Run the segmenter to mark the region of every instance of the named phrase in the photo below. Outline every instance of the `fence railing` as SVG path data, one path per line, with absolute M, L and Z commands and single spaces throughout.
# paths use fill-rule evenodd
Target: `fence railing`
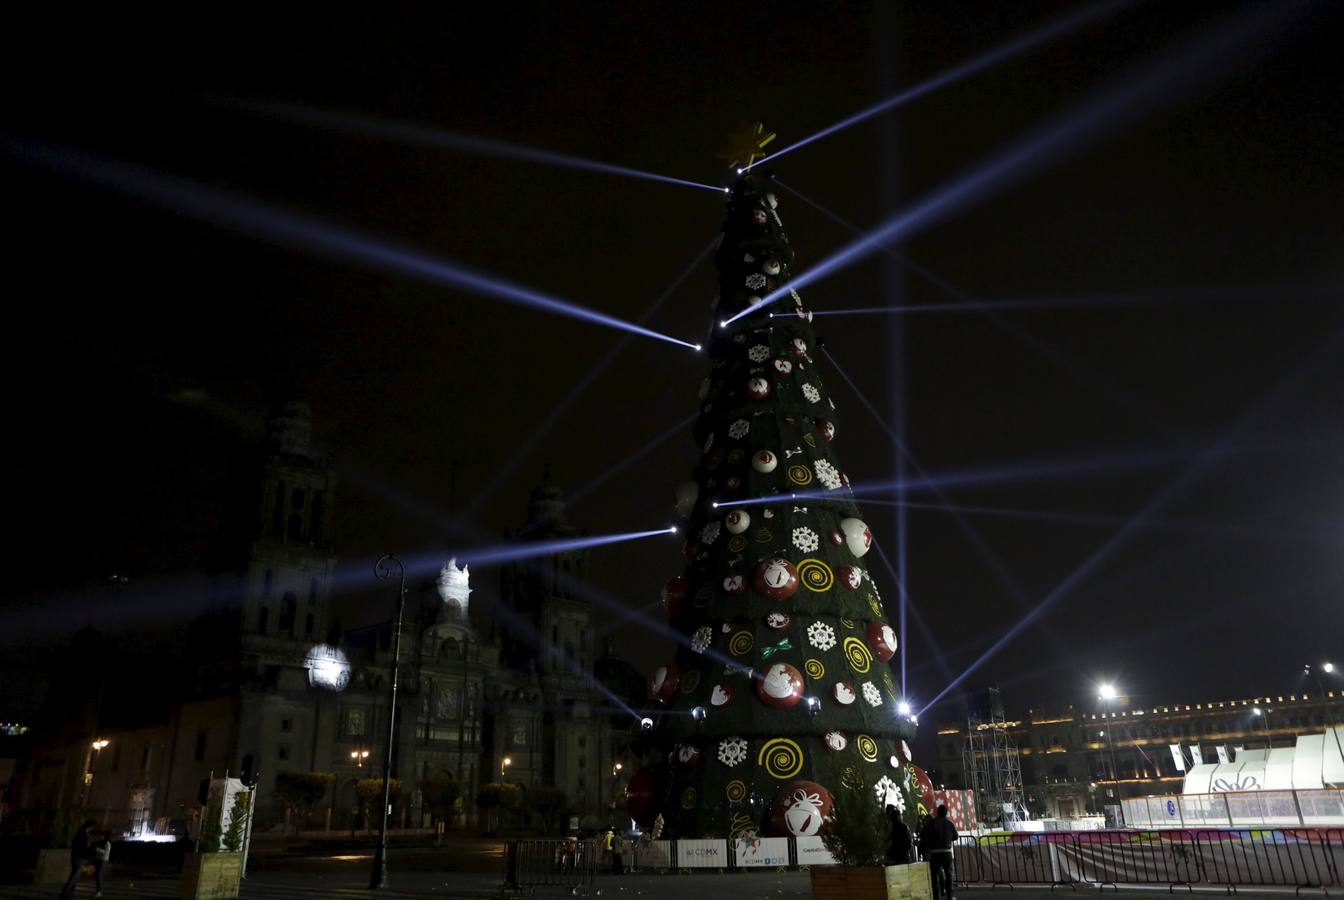
M 958 883 L 1073 885 L 1145 884 L 1175 886 L 1267 886 L 1323 888 L 1344 885 L 1344 828 L 1322 829 L 1237 829 L 1129 830 L 1064 833 L 1023 833 L 961 837 L 956 847 L 954 870 Z
M 591 840 L 537 840 L 508 841 L 505 851 L 505 887 L 528 890 L 540 887 L 562 887 L 574 890 L 593 885 L 598 865 L 598 842 Z
M 1325 888 L 1344 886 L 1344 828 L 1276 829 L 1223 829 L 1217 828 L 994 833 L 959 838 L 954 851 L 954 878 L 961 884 L 1119 885 L 1134 884 L 1178 886 L 1265 886 Z M 715 869 L 777 868 L 835 864 L 818 837 L 726 841 L 717 839 L 645 842 L 627 849 L 624 866 L 644 871 Z M 508 843 L 505 859 L 506 885 L 523 889 L 551 885 L 575 888 L 591 885 L 599 866 L 605 871 L 610 861 L 594 841 L 522 840 Z
M 1204 826 L 1329 827 L 1344 826 L 1344 790 L 1331 789 L 1297 790 L 1279 790 L 1232 791 L 1202 794 L 1179 794 L 1122 799 L 1125 824 L 1131 827 L 1180 828 Z

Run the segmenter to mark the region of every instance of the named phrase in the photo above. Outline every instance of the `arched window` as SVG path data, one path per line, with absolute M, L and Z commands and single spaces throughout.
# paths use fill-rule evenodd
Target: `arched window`
M 297 607 L 297 598 L 292 591 L 286 593 L 282 599 L 282 606 L 278 624 L 279 631 L 294 636 L 294 630 L 296 625 Z

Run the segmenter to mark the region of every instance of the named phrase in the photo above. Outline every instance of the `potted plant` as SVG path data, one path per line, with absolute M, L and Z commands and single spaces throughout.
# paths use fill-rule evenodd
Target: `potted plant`
M 50 831 L 51 839 L 47 848 L 39 851 L 35 869 L 34 884 L 59 884 L 65 882 L 70 872 L 70 849 L 72 841 L 80 823 L 86 819 L 83 811 L 70 807 L 58 810 L 53 818 Z
M 243 851 L 252 812 L 252 795 L 250 790 L 240 789 L 229 792 L 225 786 L 218 789 L 213 785 L 204 811 L 197 853 L 186 856 L 178 894 L 179 900 L 221 900 L 238 897 L 242 873 Z M 224 815 L 227 794 L 229 799 L 228 816 Z M 221 783 L 227 786 L 232 780 Z
M 841 787 L 830 818 L 820 831 L 823 842 L 836 861 L 835 866 L 813 866 L 810 871 L 813 899 L 818 900 L 931 900 L 931 885 L 925 863 L 886 866 L 891 827 L 884 809 L 875 799 L 875 788 L 865 785 L 858 777 L 840 778 Z

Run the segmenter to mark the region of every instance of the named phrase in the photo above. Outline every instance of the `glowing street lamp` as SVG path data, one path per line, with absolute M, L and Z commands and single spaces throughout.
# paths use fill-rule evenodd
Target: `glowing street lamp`
M 1328 697 L 1321 676 L 1322 671 L 1328 674 L 1333 673 L 1335 668 L 1332 662 L 1325 661 L 1318 668 L 1308 664 L 1304 665 L 1304 674 L 1314 675 L 1324 710 L 1327 730 L 1334 735 L 1336 746 L 1341 758 L 1344 758 L 1344 747 L 1341 743 L 1339 731 L 1335 726 L 1333 711 L 1333 704 Z M 1322 759 L 1322 767 L 1324 771 L 1324 753 Z
M 1262 719 L 1262 726 L 1266 734 L 1267 746 L 1272 747 L 1272 737 L 1270 733 L 1269 714 L 1274 711 L 1268 707 L 1263 707 L 1256 706 L 1252 708 L 1252 716 Z
M 349 753 L 352 762 L 358 767 L 362 767 L 370 755 L 370 751 L 366 750 L 354 750 Z
M 501 779 L 502 781 L 505 777 L 507 769 L 512 765 L 512 758 L 506 755 L 502 760 L 500 769 Z
M 1118 774 L 1113 743 L 1114 721 L 1112 721 L 1110 727 L 1104 732 L 1107 741 L 1111 770 L 1112 792 L 1116 799 L 1119 800 Z M 1104 683 L 1098 686 L 1099 697 L 1104 703 L 1109 715 L 1112 711 L 1113 702 L 1118 696 L 1118 692 L 1113 683 Z

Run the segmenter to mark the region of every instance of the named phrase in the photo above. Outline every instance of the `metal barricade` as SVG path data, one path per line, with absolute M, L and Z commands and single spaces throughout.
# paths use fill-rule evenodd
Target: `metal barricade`
M 1196 833 L 1204 863 L 1204 874 L 1208 883 L 1225 885 L 1232 889 L 1238 886 L 1276 886 L 1302 888 L 1323 888 L 1339 884 L 1331 838 L 1338 837 L 1338 829 L 1260 829 L 1254 830 L 1206 830 Z
M 993 884 L 1039 884 L 1052 885 L 1058 882 L 1053 864 L 1051 848 L 1053 837 L 1042 834 L 1015 833 L 1010 835 L 986 835 L 979 838 L 973 852 L 965 855 L 976 859 L 974 863 L 981 881 Z M 955 864 L 963 863 L 960 857 L 955 860 Z
M 506 888 L 530 891 L 540 887 L 562 887 L 574 892 L 593 885 L 598 865 L 598 842 L 591 840 L 552 840 L 530 839 L 510 841 L 506 844 L 504 884 Z
M 1157 884 L 1189 886 L 1202 880 L 1198 848 L 1188 834 L 1174 831 L 1132 831 L 1077 832 L 1055 845 L 1057 869 L 1061 882 L 1103 885 L 1136 884 Z

